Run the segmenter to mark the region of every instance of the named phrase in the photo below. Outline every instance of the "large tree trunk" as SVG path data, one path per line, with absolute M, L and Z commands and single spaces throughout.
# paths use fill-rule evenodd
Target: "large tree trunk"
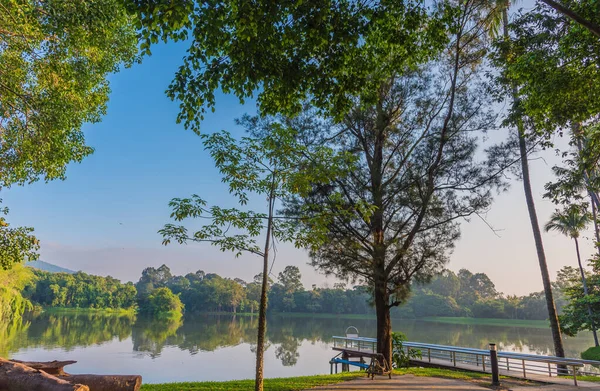
M 48 374 L 46 372 L 31 368 L 25 365 L 0 358 L 0 390 L 5 391 L 90 391 L 88 386 L 81 384 L 74 384 L 67 381 Z
M 588 294 L 587 279 L 586 279 L 584 270 L 582 264 L 581 260 L 579 247 L 578 243 L 578 239 L 575 237 L 574 239 L 576 247 L 577 256 L 579 268 L 581 274 L 581 278 L 584 292 L 584 294 L 587 298 Z M 593 318 L 593 313 L 590 305 L 588 302 L 587 306 L 588 314 L 590 318 L 590 323 L 592 330 L 593 335 L 595 344 L 596 347 L 600 346 L 599 343 L 595 324 Z
M 521 120 L 518 123 L 518 135 L 521 166 L 523 178 L 523 185 L 530 221 L 532 228 L 538 260 L 542 276 L 543 285 L 555 352 L 555 356 L 564 357 L 564 350 L 557 311 L 556 310 L 549 273 L 544 250 L 540 228 L 531 187 L 527 148 L 525 137 L 525 131 Z M 503 14 L 503 21 L 504 39 L 509 40 L 508 25 L 508 10 L 504 7 Z M 512 92 L 513 103 L 518 105 L 518 95 L 515 87 L 513 85 Z
M 388 365 L 388 368 L 391 368 L 392 360 L 392 340 L 391 335 L 392 331 L 389 303 L 389 298 L 387 293 L 387 289 L 382 289 L 376 286 L 375 288 L 374 295 L 376 309 L 377 323 L 377 353 L 382 354 Z

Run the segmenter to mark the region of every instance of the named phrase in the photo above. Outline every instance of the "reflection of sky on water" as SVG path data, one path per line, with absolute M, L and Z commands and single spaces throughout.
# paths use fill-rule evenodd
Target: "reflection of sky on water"
M 78 360 L 77 364 L 67 367 L 71 373 L 142 374 L 145 383 L 185 381 L 245 379 L 254 377 L 255 360 L 253 343 L 256 337 L 256 317 L 202 316 L 179 323 L 150 322 L 128 318 L 117 318 L 93 316 L 45 315 L 33 319 L 22 328 L 16 328 L 13 334 L 0 335 L 5 342 L 0 342 L 0 351 L 10 352 L 10 357 L 23 360 Z M 335 355 L 331 350 L 331 335 L 341 335 L 349 325 L 358 326 L 362 336 L 371 336 L 375 331 L 375 320 L 331 319 L 276 316 L 270 319 L 267 334 L 269 345 L 265 355 L 265 377 L 282 377 L 329 373 L 329 359 Z M 495 342 L 503 350 L 534 354 L 550 354 L 552 350 L 551 334 L 548 329 L 541 328 L 476 325 L 460 325 L 408 320 L 394 320 L 394 329 L 403 331 L 412 341 L 486 349 L 488 342 Z M 577 357 L 581 351 L 592 345 L 591 336 L 587 333 L 575 338 L 566 338 L 565 345 L 568 356 Z
M 145 383 L 215 380 L 216 381 L 245 379 L 254 377 L 255 357 L 250 348 L 250 344 L 246 343 L 231 347 L 221 348 L 211 352 L 204 352 L 192 356 L 186 351 L 174 346 L 165 347 L 159 357 L 150 358 L 148 354 L 131 351 L 132 339 L 122 341 L 114 340 L 99 346 L 75 348 L 68 352 L 63 349 L 28 348 L 11 355 L 11 358 L 25 360 L 34 358 L 41 361 L 62 360 L 75 360 L 79 362 L 66 368 L 68 372 L 77 373 L 120 374 L 141 374 Z M 275 355 L 276 345 L 272 345 L 265 353 L 265 376 L 270 378 L 329 373 L 328 359 L 332 356 L 329 344 L 322 342 L 313 343 L 305 340 L 297 350 L 299 357 L 295 366 L 283 366 L 281 361 Z

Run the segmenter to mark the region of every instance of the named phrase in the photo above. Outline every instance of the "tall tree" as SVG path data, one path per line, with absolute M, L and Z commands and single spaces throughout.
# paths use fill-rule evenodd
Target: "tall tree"
M 517 87 L 518 83 L 509 75 L 503 75 L 500 84 L 506 88 L 501 91 L 509 96 L 511 106 L 510 113 L 506 122 L 516 128 L 516 139 L 517 139 L 522 180 L 528 213 L 534 239 L 538 261 L 540 268 L 548 313 L 553 339 L 555 354 L 560 357 L 564 357 L 564 350 L 558 315 L 556 307 L 541 234 L 531 183 L 529 164 L 529 153 L 531 149 L 528 145 L 528 135 L 526 131 L 526 119 L 523 114 L 521 96 Z M 509 67 L 505 63 L 513 49 L 509 28 L 508 9 L 511 2 L 497 1 L 493 14 L 495 19 L 501 21 L 502 27 L 502 38 L 499 53 L 499 66 L 505 70 Z
M 545 226 L 546 232 L 554 230 L 573 239 L 575 244 L 578 263 L 585 297 L 589 295 L 585 272 L 582 264 L 578 240 L 581 231 L 587 227 L 591 221 L 591 216 L 579 205 L 572 205 L 563 211 L 556 211 Z M 589 303 L 587 307 L 595 343 L 596 346 L 600 346 L 595 325 L 593 319 L 592 308 Z
M 266 206 L 262 212 L 234 208 L 208 207 L 205 201 L 197 195 L 184 199 L 173 199 L 169 205 L 174 209 L 171 215 L 177 222 L 190 218 L 207 218 L 209 223 L 191 234 L 184 225 L 167 224 L 160 232 L 164 238 L 164 245 L 174 240 L 180 243 L 193 242 L 209 242 L 224 251 L 232 251 L 238 256 L 246 252 L 262 258 L 262 273 L 256 358 L 255 391 L 263 390 L 263 362 L 266 327 L 267 294 L 269 286 L 269 266 L 275 241 L 294 242 L 297 247 L 317 246 L 321 243 L 322 235 L 309 236 L 300 234 L 283 217 L 275 215 L 278 200 L 291 194 L 305 194 L 313 183 L 321 183 L 341 173 L 336 171 L 336 166 L 347 167 L 345 156 L 320 147 L 318 159 L 328 164 L 313 165 L 310 170 L 301 170 L 299 164 L 306 151 L 295 140 L 295 133 L 278 122 L 246 117 L 240 122 L 250 131 L 250 136 L 235 140 L 227 131 L 201 136 L 206 147 L 232 193 L 242 208 L 247 204 L 251 195 L 257 195 L 266 199 Z M 323 216 L 310 217 L 311 225 L 320 226 Z M 257 241 L 259 237 L 264 237 L 264 245 L 260 246 Z
M 85 142 L 81 128 L 84 123 L 97 123 L 105 112 L 109 93 L 108 74 L 118 70 L 121 65 L 130 65 L 136 59 L 137 41 L 133 18 L 121 0 L 71 1 L 0 0 L 0 189 L 16 184 L 21 185 L 41 179 L 49 180 L 65 178 L 66 164 L 74 161 L 79 162 L 93 151 Z M 37 241 L 31 235 L 31 229 L 9 229 L 3 217 L 0 229 L 2 260 L 2 267 L 7 268 L 11 264 L 36 257 Z
M 595 330 L 597 324 L 600 324 L 600 258 L 596 255 L 590 262 L 593 271 L 585 277 L 588 285 L 588 290 L 587 295 L 585 292 L 575 269 L 568 267 L 563 268 L 559 273 L 562 288 L 567 299 L 567 304 L 564 308 L 561 316 L 564 332 L 568 335 L 575 336 L 579 331 L 586 330 Z M 591 306 L 591 312 L 588 310 Z
M 352 153 L 358 158 L 358 167 L 350 176 L 338 178 L 331 187 L 316 187 L 310 196 L 290 202 L 287 211 L 293 215 L 298 207 L 311 210 L 317 215 L 334 210 L 345 210 L 346 214 L 337 214 L 328 227 L 326 244 L 311 252 L 312 264 L 322 271 L 357 280 L 370 287 L 374 298 L 377 318 L 377 349 L 391 365 L 391 326 L 390 309 L 404 302 L 412 280 L 427 280 L 442 269 L 459 235 L 459 220 L 486 210 L 490 204 L 493 187 L 502 185 L 498 175 L 499 169 L 493 165 L 476 161 L 475 154 L 481 132 L 493 127 L 494 117 L 483 108 L 487 96 L 480 84 L 480 64 L 485 54 L 485 27 L 488 10 L 479 2 L 466 1 L 455 4 L 451 9 L 449 21 L 449 43 L 447 49 L 434 61 L 418 70 L 394 74 L 378 88 L 370 99 L 356 99 L 354 109 L 328 131 L 322 128 L 317 131 L 316 143 Z

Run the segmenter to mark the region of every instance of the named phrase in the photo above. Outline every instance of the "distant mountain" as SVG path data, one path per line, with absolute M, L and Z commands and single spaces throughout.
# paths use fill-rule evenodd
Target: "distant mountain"
M 64 273 L 73 274 L 77 272 L 59 266 L 42 261 L 30 261 L 25 264 L 25 266 L 30 267 L 41 270 L 54 273 Z

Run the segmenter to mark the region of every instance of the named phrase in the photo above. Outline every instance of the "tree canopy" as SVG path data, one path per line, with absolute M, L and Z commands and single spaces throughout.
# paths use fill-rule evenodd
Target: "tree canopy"
M 84 123 L 98 122 L 106 111 L 109 92 L 108 74 L 119 70 L 121 65 L 130 66 L 137 58 L 137 36 L 134 24 L 135 16 L 131 16 L 121 0 L 70 1 L 0 0 L 0 190 L 15 184 L 21 185 L 40 180 L 64 179 L 67 163 L 79 162 L 94 150 L 85 143 L 82 127 Z M 9 228 L 3 216 L 0 220 L 0 267 L 6 269 L 15 263 L 36 258 L 37 240 L 31 234 L 32 228 Z

